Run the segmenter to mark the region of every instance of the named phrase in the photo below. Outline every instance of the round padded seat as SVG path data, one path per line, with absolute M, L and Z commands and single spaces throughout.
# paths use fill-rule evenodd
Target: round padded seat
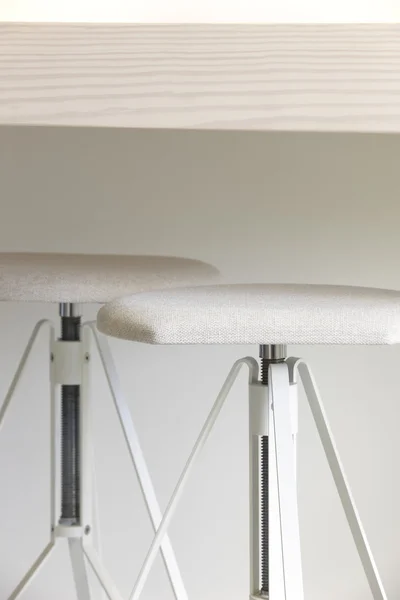
M 200 261 L 183 258 L 158 256 L 99 255 L 39 253 L 0 253 L 0 301 L 54 302 L 83 303 L 91 302 L 103 303 L 122 296 L 148 290 L 209 283 L 217 278 L 218 272 L 214 267 Z
M 222 285 L 145 293 L 117 300 L 102 307 L 98 314 L 98 329 L 105 334 L 119 338 L 153 344 L 392 344 L 400 343 L 400 292 L 378 289 L 321 285 L 303 285 L 256 284 L 252 285 Z

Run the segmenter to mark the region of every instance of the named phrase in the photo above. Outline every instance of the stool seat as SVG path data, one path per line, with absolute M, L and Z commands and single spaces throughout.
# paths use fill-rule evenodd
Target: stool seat
M 88 302 L 103 303 L 122 296 L 148 290 L 208 283 L 216 280 L 218 272 L 214 267 L 200 261 L 182 258 L 158 256 L 101 255 L 37 253 L 0 253 L 0 301 L 6 301 L 87 303 Z
M 111 302 L 100 309 L 98 316 L 98 327 L 101 332 L 114 337 L 153 344 L 394 344 L 400 342 L 400 292 L 388 290 L 343 286 L 316 285 L 245 284 L 241 285 L 220 285 L 145 293 Z

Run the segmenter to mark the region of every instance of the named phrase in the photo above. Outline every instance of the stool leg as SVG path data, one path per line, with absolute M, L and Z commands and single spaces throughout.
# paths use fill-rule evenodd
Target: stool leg
M 11 594 L 7 600 L 17 600 L 25 590 L 47 561 L 54 547 L 54 543 L 52 540 L 45 548 L 20 582 Z
M 374 600 L 387 600 L 385 592 L 359 515 L 346 478 L 333 437 L 314 378 L 307 364 L 299 359 L 291 359 L 291 368 L 299 372 L 303 385 L 316 425 L 338 492 L 346 517 L 373 596 Z
M 91 545 L 87 541 L 83 540 L 82 543 L 83 551 L 94 572 L 103 590 L 106 594 L 109 600 L 123 600 L 123 599 L 109 574 L 102 564 L 100 559 L 97 553 Z
M 235 362 L 228 375 L 215 401 L 198 438 L 197 439 L 187 462 L 183 470 L 165 511 L 152 543 L 149 549 L 131 594 L 128 600 L 138 600 L 143 590 L 144 585 L 161 545 L 171 520 L 176 508 L 190 472 L 198 456 L 205 444 L 213 428 L 228 395 L 240 371 L 241 367 L 245 364 L 249 367 L 250 375 L 250 382 L 256 381 L 258 373 L 258 364 L 254 359 L 248 357 Z
M 296 479 L 293 440 L 293 431 L 291 411 L 289 373 L 286 363 L 269 365 L 269 431 L 271 451 L 269 456 L 271 489 L 277 489 L 278 501 L 276 516 L 278 517 L 282 552 L 281 557 L 281 568 L 275 572 L 283 574 L 283 582 L 278 576 L 274 582 L 274 568 L 271 563 L 271 575 L 270 592 L 271 600 L 302 600 L 304 596 L 302 574 Z M 271 495 L 272 507 L 273 509 L 273 495 Z M 275 516 L 272 509 L 270 517 Z M 273 527 L 270 532 L 273 536 Z
M 85 561 L 81 540 L 77 538 L 72 538 L 68 540 L 69 552 L 73 574 L 77 596 L 77 600 L 90 600 L 91 597 Z
M 122 392 L 116 369 L 108 343 L 105 337 L 99 335 L 94 324 L 90 325 L 108 383 L 120 424 L 127 446 L 141 489 L 152 524 L 155 532 L 161 521 L 162 516 L 153 485 L 128 406 Z M 161 549 L 162 555 L 169 579 L 175 596 L 177 600 L 187 600 L 188 596 L 184 585 L 173 549 L 169 538 L 165 536 Z
M 93 516 L 92 520 L 93 524 L 93 536 L 92 534 L 93 545 L 97 552 L 99 559 L 102 560 L 102 548 L 100 526 L 99 506 L 98 499 L 98 493 L 97 478 L 95 464 L 95 455 L 93 445 L 92 446 L 92 471 L 93 507 L 92 506 Z M 102 587 L 101 591 L 100 600 L 104 600 L 105 596 L 104 594 L 104 590 Z
M 45 325 L 49 325 L 52 335 L 54 335 L 54 328 L 51 322 L 47 320 L 40 320 L 35 326 L 29 339 L 26 347 L 22 355 L 16 371 L 14 375 L 0 410 L 0 429 L 5 419 L 7 410 L 9 407 L 28 360 L 34 344 L 41 330 Z

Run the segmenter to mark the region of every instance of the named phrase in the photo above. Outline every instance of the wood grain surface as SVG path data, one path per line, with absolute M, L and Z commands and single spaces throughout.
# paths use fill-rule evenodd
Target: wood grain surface
M 48 124 L 70 126 L 96 126 L 142 128 L 181 128 L 204 129 L 381 132 L 400 132 L 400 25 L 186 25 L 30 24 L 0 23 L 0 124 Z

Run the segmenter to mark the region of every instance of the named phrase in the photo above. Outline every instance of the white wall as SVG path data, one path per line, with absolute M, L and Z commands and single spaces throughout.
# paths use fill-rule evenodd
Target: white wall
M 236 23 L 241 22 L 252 23 L 256 22 L 295 23 L 367 23 L 398 22 L 400 15 L 400 8 L 397 0 L 337 0 L 333 2 L 326 0 L 249 0 L 245 3 L 241 0 L 203 0 L 195 2 L 191 0 L 175 0 L 168 2 L 161 0 L 115 0 L 111 3 L 107 0 L 41 0 L 0 0 L 0 20 L 5 21 L 89 22 L 190 23 Z
M 0 250 L 181 254 L 215 262 L 230 280 L 345 283 L 400 288 L 398 257 L 400 253 L 398 183 L 399 137 L 256 134 L 5 128 L 0 129 L 0 171 L 2 218 L 0 222 Z M 398 466 L 398 348 L 294 348 L 293 352 L 311 358 L 322 389 L 334 432 L 390 599 L 400 596 L 398 556 L 400 485 Z M 243 599 L 247 597 L 247 468 L 246 383 L 243 375 L 191 480 L 172 527 L 172 536 L 191 600 Z M 257 348 L 227 347 L 156 348 L 112 341 L 121 374 L 162 505 L 166 503 L 194 439 L 232 360 L 246 353 L 257 354 Z M 0 471 L 1 475 L 0 600 L 5 600 L 46 539 L 48 528 L 48 403 L 46 393 L 46 338 L 38 346 L 42 351 L 32 363 L 0 438 Z M 303 403 L 300 416 L 300 510 L 307 600 L 365 600 L 370 597 L 307 409 Z M 152 535 L 139 494 L 96 361 L 95 403 L 98 477 L 105 560 L 126 597 Z M 0 392 L 4 392 L 30 328 L 38 317 L 57 315 L 55 306 L 0 305 L 1 365 Z M 61 550 L 24 597 L 28 600 L 71 600 L 74 592 Z M 143 598 L 171 600 L 162 568 L 158 563 Z M 95 315 L 95 307 L 87 307 L 85 315 Z

